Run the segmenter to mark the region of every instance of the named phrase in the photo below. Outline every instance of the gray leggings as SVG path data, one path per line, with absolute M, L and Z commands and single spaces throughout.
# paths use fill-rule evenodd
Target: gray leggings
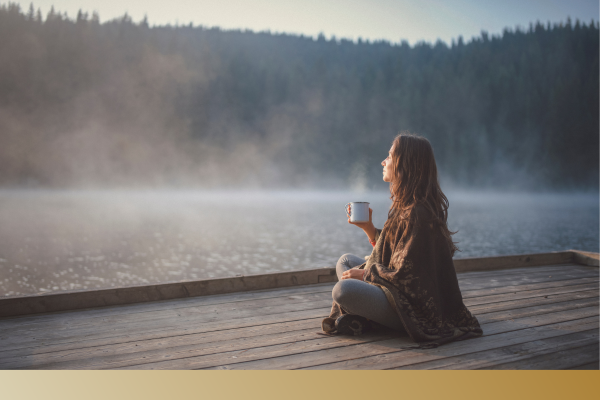
M 332 293 L 333 300 L 337 303 L 350 314 L 359 315 L 380 324 L 399 331 L 404 331 L 403 325 L 398 316 L 388 301 L 383 291 L 378 287 L 356 279 L 348 279 L 340 280 L 343 272 L 365 262 L 364 258 L 359 257 L 352 254 L 344 254 L 338 261 L 336 267 L 336 272 L 339 280 L 334 287 Z

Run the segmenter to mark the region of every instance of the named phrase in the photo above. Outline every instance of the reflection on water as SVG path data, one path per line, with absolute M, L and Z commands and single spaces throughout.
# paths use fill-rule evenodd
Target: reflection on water
M 343 206 L 350 201 L 369 201 L 374 211 L 374 223 L 382 228 L 390 204 L 387 193 L 261 192 L 144 192 L 107 191 L 97 192 L 68 192 L 10 191 L 0 191 L 0 295 L 18 295 L 55 291 L 90 289 L 173 281 L 192 280 L 333 266 L 340 255 L 350 252 L 360 255 L 368 255 L 372 249 L 362 230 L 347 223 Z M 456 257 L 471 257 L 566 250 L 572 248 L 598 252 L 598 195 L 548 195 L 480 194 L 447 192 L 450 202 L 450 229 L 459 231 L 454 237 L 462 251 Z

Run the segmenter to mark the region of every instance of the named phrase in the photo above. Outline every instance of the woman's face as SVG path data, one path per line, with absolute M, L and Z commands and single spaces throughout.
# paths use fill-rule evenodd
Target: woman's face
M 392 156 L 393 146 L 389 151 L 386 159 L 382 161 L 381 165 L 383 166 L 383 181 L 386 182 L 391 182 L 392 180 L 393 175 L 392 168 Z

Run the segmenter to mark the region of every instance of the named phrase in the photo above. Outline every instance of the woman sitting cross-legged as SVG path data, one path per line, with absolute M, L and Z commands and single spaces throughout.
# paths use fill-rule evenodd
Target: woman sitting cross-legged
M 364 230 L 373 246 L 373 251 L 367 261 L 352 254 L 345 254 L 339 260 L 336 267 L 339 281 L 333 288 L 333 306 L 329 317 L 322 321 L 323 332 L 331 334 L 359 334 L 369 327 L 372 321 L 407 334 L 423 347 L 433 347 L 447 342 L 481 336 L 482 331 L 477 320 L 464 305 L 458 283 L 452 257 L 457 249 L 451 238 L 452 232 L 447 228 L 448 202 L 439 185 L 436 165 L 431 145 L 427 139 L 409 134 L 400 134 L 394 140 L 388 155 L 382 163 L 384 181 L 389 182 L 392 203 L 387 220 L 381 230 L 375 228 L 372 222 L 372 210 L 369 208 L 369 222 L 360 223 L 348 222 L 358 226 Z

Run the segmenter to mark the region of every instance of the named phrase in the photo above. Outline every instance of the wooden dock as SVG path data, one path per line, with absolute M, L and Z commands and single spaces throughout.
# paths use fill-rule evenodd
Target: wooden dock
M 481 323 L 484 333 L 481 338 L 447 344 L 436 349 L 408 350 L 401 348 L 413 343 L 410 339 L 386 330 L 355 336 L 339 336 L 327 337 L 319 335 L 321 319 L 328 315 L 331 305 L 331 291 L 336 278 L 332 268 L 254 276 L 93 291 L 5 298 L 0 298 L 0 369 L 599 369 L 599 287 L 598 254 L 573 251 L 553 253 L 455 260 L 460 286 L 465 303 Z

